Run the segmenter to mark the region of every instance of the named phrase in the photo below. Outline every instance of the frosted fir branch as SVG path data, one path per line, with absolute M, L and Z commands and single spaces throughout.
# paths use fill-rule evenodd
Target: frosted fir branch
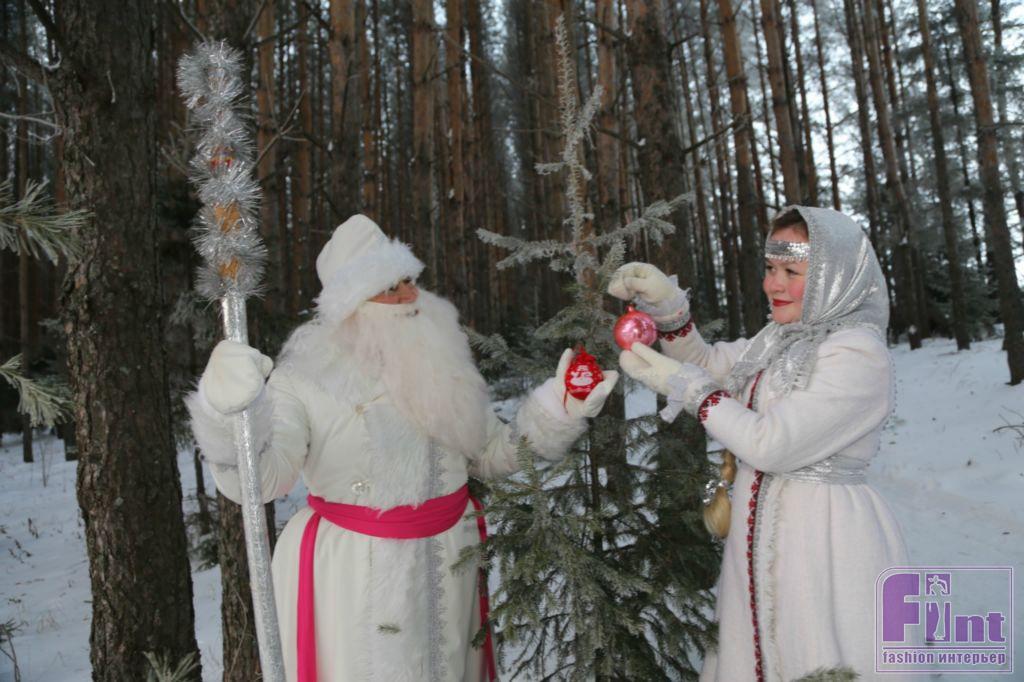
M 490 357 L 499 357 L 509 352 L 509 348 L 508 344 L 500 334 L 483 335 L 467 326 L 464 330 L 467 334 L 471 347 L 476 350 Z
M 495 233 L 481 228 L 476 231 L 478 236 L 484 243 L 512 251 L 509 255 L 497 263 L 496 267 L 500 270 L 516 265 L 525 264 L 557 255 L 570 253 L 570 245 L 554 240 L 530 241 Z
M 601 99 L 604 93 L 603 85 L 597 84 L 584 104 L 577 121 L 575 132 L 581 139 L 589 137 L 592 131 L 592 121 L 600 110 L 601 106 Z
M 642 214 L 631 222 L 598 236 L 593 239 L 594 245 L 600 247 L 609 246 L 620 240 L 626 240 L 644 233 L 656 244 L 660 244 L 665 237 L 675 233 L 676 227 L 667 220 L 678 207 L 693 200 L 693 193 L 685 193 L 677 196 L 670 201 L 660 200 L 653 202 L 647 206 Z
M 592 177 L 582 162 L 581 144 L 588 139 L 593 117 L 599 108 L 599 102 L 602 91 L 599 85 L 595 88 L 583 109 L 579 108 L 573 53 L 563 15 L 558 18 L 555 29 L 558 71 L 557 75 L 560 109 L 560 125 L 563 142 L 561 155 L 566 177 L 569 217 L 567 221 L 571 228 L 572 240 L 572 249 L 576 257 L 574 266 L 577 279 L 594 266 L 592 249 L 584 236 L 584 230 L 591 220 L 585 206 L 585 185 Z
M 188 654 L 175 663 L 170 660 L 169 654 L 156 654 L 152 652 L 145 652 L 144 655 L 150 667 L 147 676 L 147 682 L 185 682 L 192 679 L 194 673 L 200 668 L 194 652 Z
M 180 293 L 171 310 L 168 321 L 171 326 L 185 329 L 190 328 L 193 341 L 197 348 L 204 349 L 212 347 L 217 339 L 218 331 L 209 312 L 210 302 L 202 299 L 196 290 L 188 289 Z
M 84 210 L 59 212 L 53 202 L 52 197 L 45 193 L 46 182 L 39 183 L 28 180 L 24 195 L 15 201 L 11 180 L 0 183 L 0 248 L 10 250 L 17 254 L 26 253 L 37 260 L 45 257 L 56 264 L 60 257 L 74 258 L 81 254 L 81 242 L 74 231 L 82 226 L 89 218 L 89 212 Z
M 534 168 L 538 175 L 551 175 L 562 171 L 567 165 L 563 162 L 546 162 L 542 163 L 536 163 Z
M 18 412 L 28 416 L 33 427 L 45 426 L 50 427 L 61 421 L 67 416 L 71 401 L 68 387 L 53 377 L 45 377 L 33 380 L 24 375 L 21 368 L 22 356 L 18 354 L 6 361 L 0 368 L 0 376 L 15 388 L 19 396 Z
M 608 282 L 611 278 L 616 270 L 625 262 L 626 247 L 626 243 L 624 239 L 618 239 L 612 243 L 605 256 L 597 272 L 598 277 L 601 282 Z M 603 290 L 607 286 L 602 286 Z

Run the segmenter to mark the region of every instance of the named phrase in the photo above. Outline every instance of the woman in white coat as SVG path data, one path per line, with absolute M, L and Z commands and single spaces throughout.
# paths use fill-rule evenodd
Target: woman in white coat
M 718 587 L 718 651 L 708 651 L 700 680 L 723 682 L 795 680 L 821 669 L 850 668 L 863 679 L 874 679 L 875 582 L 884 569 L 906 563 L 905 547 L 896 520 L 883 499 L 865 480 L 864 471 L 878 450 L 883 428 L 893 407 L 891 363 L 885 340 L 889 306 L 885 281 L 868 238 L 857 224 L 841 213 L 825 208 L 791 207 L 778 213 L 765 245 L 766 270 L 763 287 L 772 311 L 769 323 L 752 338 L 708 345 L 695 329 L 686 294 L 652 265 L 633 263 L 620 268 L 608 291 L 624 300 L 633 298 L 657 320 L 664 355 L 637 343 L 619 358 L 623 370 L 669 399 L 662 416 L 671 421 L 681 410 L 699 418 L 708 433 L 739 459 L 738 467 L 725 465 L 708 516 L 712 522 L 728 502 L 725 486 L 732 482 L 731 507 L 717 523 L 727 535 Z
M 229 415 L 251 404 L 264 502 L 288 493 L 301 475 L 310 493 L 309 506 L 294 514 L 278 539 L 273 558 L 273 579 L 286 673 L 290 682 L 437 682 L 494 678 L 493 661 L 471 643 L 480 626 L 486 591 L 472 565 L 453 571 L 464 551 L 480 542 L 480 529 L 465 485 L 469 475 L 485 478 L 506 475 L 518 469 L 520 437 L 525 437 L 534 451 L 549 459 L 559 459 L 602 407 L 618 376 L 611 371 L 584 401 L 566 396 L 563 380 L 552 378 L 523 399 L 514 423 L 504 424 L 490 408 L 486 384 L 478 372 L 453 305 L 416 287 L 414 281 L 424 266 L 404 244 L 388 239 L 371 219 L 357 215 L 338 228 L 317 259 L 317 271 L 323 286 L 316 318 L 295 330 L 275 364 L 248 346 L 223 340 L 214 350 L 197 390 L 187 398 L 195 435 L 221 492 L 234 501 L 241 499 Z M 573 352 L 566 351 L 555 376 L 563 377 Z

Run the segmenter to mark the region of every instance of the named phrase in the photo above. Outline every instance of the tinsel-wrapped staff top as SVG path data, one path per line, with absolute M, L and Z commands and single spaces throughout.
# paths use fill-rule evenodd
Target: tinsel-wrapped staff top
M 253 144 L 246 123 L 249 117 L 242 78 L 243 54 L 221 41 L 206 41 L 180 60 L 177 74 L 179 86 L 201 135 L 191 165 L 190 179 L 196 186 L 202 205 L 196 219 L 195 245 L 205 262 L 198 275 L 197 290 L 212 301 L 230 294 L 244 299 L 259 293 L 267 252 L 259 236 L 257 218 L 260 190 L 254 178 Z

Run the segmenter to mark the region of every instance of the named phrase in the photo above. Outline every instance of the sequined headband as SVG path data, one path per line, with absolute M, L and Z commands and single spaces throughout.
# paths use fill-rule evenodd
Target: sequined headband
M 785 261 L 801 261 L 809 259 L 810 251 L 810 244 L 806 242 L 793 242 L 778 240 L 767 240 L 765 243 L 765 259 Z

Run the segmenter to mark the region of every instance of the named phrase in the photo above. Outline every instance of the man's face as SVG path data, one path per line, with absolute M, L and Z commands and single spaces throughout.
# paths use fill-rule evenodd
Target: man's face
M 416 302 L 419 292 L 415 284 L 410 278 L 406 278 L 394 286 L 369 299 L 372 302 L 386 304 L 406 304 Z

